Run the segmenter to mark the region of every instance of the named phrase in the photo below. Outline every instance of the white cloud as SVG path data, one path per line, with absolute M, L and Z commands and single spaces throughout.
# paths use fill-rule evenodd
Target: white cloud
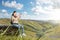
M 56 8 L 60 8 L 60 0 L 36 0 L 36 4 L 40 4 L 51 5 L 55 7 Z
M 27 12 L 25 10 L 21 16 L 21 19 L 29 19 L 29 16 Z
M 2 12 L 6 13 L 7 11 L 8 10 L 2 9 Z
M 21 15 L 21 19 L 27 19 L 40 20 L 60 20 L 60 0 L 36 0 L 36 4 L 35 5 L 37 6 L 33 6 L 32 10 L 31 8 L 32 13 L 33 11 L 35 15 L 28 15 L 28 12 L 23 12 L 22 17 Z M 10 2 L 3 2 L 3 5 L 5 3 L 4 7 L 5 6 L 7 5 L 8 7 L 13 7 L 15 4 L 18 4 L 15 2 L 8 3 Z M 29 2 L 32 4 L 33 4 L 33 2 Z M 10 4 L 8 5 L 6 3 Z M 11 4 L 13 5 L 11 6 L 10 6 Z M 18 9 L 20 8 L 18 7 L 17 7 Z M 15 6 L 14 8 L 16 8 Z
M 60 0 L 50 0 L 54 3 L 53 7 L 54 5 L 54 8 L 60 8 Z
M 7 13 L 9 12 L 5 9 L 2 9 L 0 12 L 0 18 L 10 18 L 11 17 L 11 13 Z
M 27 11 L 26 13 L 25 11 L 24 14 L 22 17 L 23 19 L 27 19 L 38 20 L 60 20 L 60 9 L 56 8 L 55 9 L 53 5 L 52 7 L 52 3 L 51 5 L 42 7 L 41 5 L 37 5 L 31 9 L 34 13 L 36 15 L 28 15 Z
M 52 1 L 52 0 L 36 0 L 36 6 L 34 6 L 31 10 L 34 12 L 34 14 L 37 14 L 35 16 L 36 19 L 38 19 L 38 20 L 60 20 L 60 7 L 59 6 L 60 5 L 59 3 L 60 1 L 59 0 L 58 1 L 56 0 L 55 1 Z M 57 3 L 58 2 L 58 4 Z M 59 4 L 59 5 L 58 4 Z M 42 14 L 42 15 L 41 15 Z
M 33 2 L 30 2 L 30 4 L 33 4 Z
M 12 2 L 6 1 L 7 2 L 2 1 L 2 5 L 13 8 L 20 9 L 23 7 L 23 4 L 18 3 L 15 1 L 10 1 Z

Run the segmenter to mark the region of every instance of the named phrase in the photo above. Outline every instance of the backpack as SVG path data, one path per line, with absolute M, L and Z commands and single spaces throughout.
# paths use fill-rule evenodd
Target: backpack
M 13 24 L 12 19 L 10 23 Z

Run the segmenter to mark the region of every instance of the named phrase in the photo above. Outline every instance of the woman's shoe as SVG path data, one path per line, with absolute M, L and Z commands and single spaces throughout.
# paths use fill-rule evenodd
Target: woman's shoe
M 22 36 L 26 36 L 25 32 L 24 34 L 23 32 Z

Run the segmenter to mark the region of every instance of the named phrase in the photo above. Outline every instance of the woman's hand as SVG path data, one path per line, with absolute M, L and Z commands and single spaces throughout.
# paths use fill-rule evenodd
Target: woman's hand
M 18 14 L 18 18 L 22 17 L 21 16 L 21 14 Z

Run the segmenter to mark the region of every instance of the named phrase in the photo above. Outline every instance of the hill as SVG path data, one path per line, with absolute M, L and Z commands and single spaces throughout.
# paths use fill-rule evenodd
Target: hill
M 31 20 L 20 20 L 19 23 L 23 25 L 24 25 L 25 32 L 27 36 L 22 38 L 18 36 L 13 35 L 15 36 L 10 35 L 8 36 L 6 35 L 0 36 L 0 40 L 59 40 L 60 39 L 59 35 L 60 36 L 58 33 L 59 33 L 60 33 L 59 29 L 60 27 L 60 25 L 57 25 L 52 23 L 48 21 L 43 21 Z M 0 24 L 1 24 L 4 25 L 2 24 L 12 25 L 10 23 L 10 19 L 4 18 L 2 19 L 0 19 Z M 58 37 L 57 35 L 58 34 Z M 55 38 L 55 36 L 56 36 L 56 37 Z

